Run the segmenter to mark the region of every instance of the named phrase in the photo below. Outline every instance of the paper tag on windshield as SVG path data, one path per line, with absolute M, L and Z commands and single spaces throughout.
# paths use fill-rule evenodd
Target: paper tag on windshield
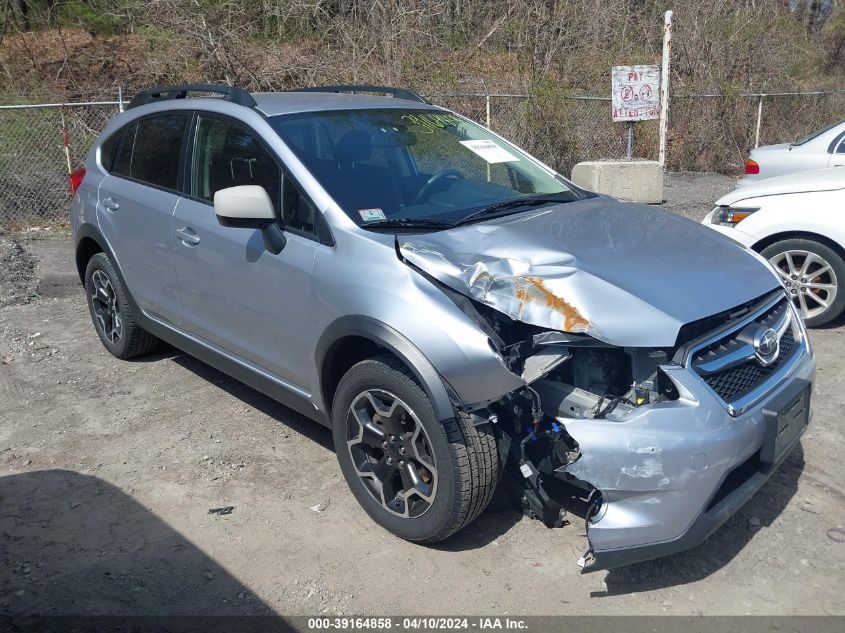
M 498 163 L 518 161 L 519 158 L 510 153 L 493 141 L 485 140 L 469 140 L 465 141 L 460 141 L 460 143 L 489 163 Z
M 380 220 L 385 220 L 386 216 L 381 208 L 370 208 L 366 209 L 359 209 L 358 212 L 360 216 L 364 222 L 368 222 Z

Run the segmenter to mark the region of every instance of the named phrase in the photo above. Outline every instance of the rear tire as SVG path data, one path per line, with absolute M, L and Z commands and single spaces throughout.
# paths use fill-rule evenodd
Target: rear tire
M 437 421 L 431 402 L 410 371 L 393 356 L 382 355 L 357 363 L 342 377 L 335 394 L 332 412 L 333 437 L 339 464 L 349 487 L 360 504 L 375 522 L 401 538 L 411 541 L 429 544 L 446 539 L 479 516 L 491 499 L 498 477 L 498 452 L 495 438 L 489 423 L 474 425 L 471 417 L 460 412 L 445 422 Z
M 807 327 L 818 327 L 826 324 L 839 316 L 845 308 L 845 262 L 839 254 L 827 245 L 810 239 L 793 238 L 777 242 L 763 249 L 761 253 L 775 268 L 796 306 L 804 317 Z
M 85 286 L 89 311 L 96 331 L 105 348 L 116 357 L 122 359 L 131 359 L 153 351 L 159 345 L 159 339 L 144 330 L 138 325 L 136 316 L 129 304 L 127 292 L 113 264 L 105 253 L 97 253 L 89 260 L 85 275 Z

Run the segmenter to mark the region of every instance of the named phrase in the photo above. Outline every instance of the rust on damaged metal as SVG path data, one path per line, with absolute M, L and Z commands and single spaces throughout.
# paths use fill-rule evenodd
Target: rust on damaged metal
M 517 298 L 525 302 L 533 302 L 538 292 L 549 308 L 561 314 L 563 320 L 560 330 L 568 332 L 586 332 L 589 328 L 590 322 L 580 314 L 577 308 L 562 298 L 556 295 L 546 287 L 543 279 L 538 277 L 524 277 L 529 287 L 517 286 Z

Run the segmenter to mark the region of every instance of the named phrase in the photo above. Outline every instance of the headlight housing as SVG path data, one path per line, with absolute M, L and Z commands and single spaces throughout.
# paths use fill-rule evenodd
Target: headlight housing
M 720 206 L 715 209 L 711 218 L 711 223 L 726 226 L 735 226 L 740 222 L 755 212 L 760 208 L 746 207 Z

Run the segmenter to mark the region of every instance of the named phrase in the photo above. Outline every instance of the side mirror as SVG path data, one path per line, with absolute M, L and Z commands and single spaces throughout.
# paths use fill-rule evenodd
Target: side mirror
M 275 222 L 275 213 L 271 199 L 263 187 L 256 185 L 241 185 L 218 190 L 214 195 L 214 207 L 218 222 L 223 226 L 229 227 L 262 229 Z

